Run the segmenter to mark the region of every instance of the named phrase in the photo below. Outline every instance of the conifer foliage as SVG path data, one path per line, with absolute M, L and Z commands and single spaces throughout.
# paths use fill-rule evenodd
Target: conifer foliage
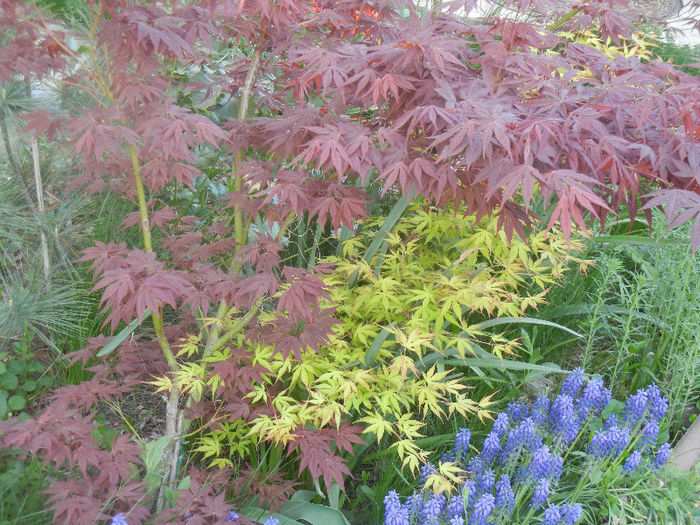
M 228 345 L 232 358 L 215 364 L 230 417 L 251 420 L 262 414 L 275 417 L 274 393 L 254 392 L 254 382 L 264 389 L 265 364 L 254 363 L 245 346 L 256 340 L 296 357 L 327 342 L 334 324 L 333 309 L 322 306 L 329 296 L 321 276 L 333 269 L 326 266 L 295 268 L 281 262 L 286 231 L 294 221 L 316 222 L 329 235 L 367 215 L 368 186 L 380 186 L 385 194 L 422 195 L 435 205 L 462 207 L 479 218 L 494 213 L 506 234 L 523 234 L 532 221 L 557 224 L 566 235 L 625 206 L 633 213 L 663 205 L 672 227 L 694 219 L 692 245 L 700 246 L 700 110 L 698 81 L 665 63 L 628 57 L 611 58 L 596 49 L 566 39 L 555 31 L 594 28 L 615 40 L 629 30 L 624 1 L 506 0 L 502 18 L 473 21 L 466 17 L 477 2 L 436 2 L 433 12 L 425 13 L 411 2 L 384 0 L 97 1 L 85 3 L 76 20 L 53 19 L 44 2 L 0 0 L 0 83 L 20 77 L 81 91 L 90 102 L 73 115 L 37 111 L 26 115 L 26 131 L 66 145 L 81 162 L 72 185 L 87 194 L 111 191 L 134 203 L 134 213 L 124 218 L 123 227 L 139 227 L 141 244 L 97 243 L 82 255 L 90 263 L 110 330 L 151 315 L 154 336 L 132 339 L 107 356 L 94 359 L 110 338 L 97 338 L 71 358 L 89 363 L 91 380 L 57 389 L 45 412 L 32 420 L 2 424 L 1 443 L 44 456 L 48 464 L 76 466 L 76 478 L 54 484 L 51 493 L 57 523 L 82 524 L 127 512 L 131 524 L 150 519 L 146 484 L 133 475 L 143 466 L 138 447 L 124 436 L 109 444 L 94 439 L 92 414 L 98 403 L 114 399 L 165 368 L 175 372 L 184 364 L 206 367 L 206 357 Z M 359 441 L 360 427 L 343 422 L 335 430 L 300 428 L 287 449 L 327 484 L 350 473 L 340 457 Z M 166 435 L 171 438 L 169 483 L 177 480 L 177 445 L 188 421 L 207 411 L 201 391 L 171 385 L 160 384 L 169 394 Z M 230 509 L 222 496 L 195 482 L 176 499 L 184 516 L 187 497 L 200 498 L 201 523 L 224 523 Z M 219 198 L 207 201 L 208 213 L 170 202 L 181 189 L 197 190 L 206 181 L 225 187 Z M 534 214 L 531 205 L 538 194 L 544 199 L 546 216 Z M 197 352 L 181 344 L 193 332 L 201 335 Z M 239 338 L 219 329 L 224 321 L 237 328 Z M 261 322 L 258 314 L 264 309 L 275 311 Z M 162 519 L 175 519 L 172 508 Z M 164 507 L 162 490 L 156 509 Z

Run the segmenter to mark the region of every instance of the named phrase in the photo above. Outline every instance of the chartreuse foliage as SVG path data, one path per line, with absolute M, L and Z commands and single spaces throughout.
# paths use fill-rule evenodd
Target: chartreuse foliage
M 394 339 L 413 353 L 415 358 L 423 358 L 421 348 L 444 351 L 454 347 L 463 358 L 475 339 L 486 338 L 493 353 L 499 356 L 513 353 L 514 341 L 500 340 L 497 335 L 485 333 L 474 320 L 486 317 L 518 317 L 543 302 L 547 289 L 561 277 L 568 262 L 575 260 L 566 248 L 578 249 L 578 242 L 568 243 L 558 231 L 532 231 L 525 241 L 516 237 L 509 241 L 502 232 L 498 232 L 496 218 L 483 218 L 477 222 L 474 216 L 465 216 L 462 208 L 455 213 L 434 208 L 414 208 L 414 212 L 399 222 L 386 240 L 386 254 L 379 254 L 369 261 L 362 257 L 374 230 L 379 226 L 381 218 L 365 222 L 365 233 L 345 243 L 343 258 L 327 260 L 336 264 L 336 272 L 326 280 L 333 286 L 333 297 L 341 313 L 349 319 L 346 330 L 355 346 L 362 347 L 384 327 L 395 335 Z M 406 340 L 418 341 L 427 335 L 431 345 L 410 343 Z M 354 274 L 360 275 L 357 286 L 349 285 Z
M 426 452 L 417 445 L 425 417 L 476 416 L 482 420 L 490 415 L 491 395 L 478 399 L 470 398 L 465 381 L 440 362 L 445 358 L 473 358 L 475 348 L 487 347 L 499 357 L 516 354 L 518 342 L 487 330 L 480 325 L 485 318 L 519 317 L 542 302 L 549 287 L 561 276 L 568 263 L 575 259 L 568 250 L 565 238 L 560 232 L 533 232 L 527 240 L 509 239 L 497 230 L 496 219 L 465 216 L 463 209 L 452 211 L 413 205 L 386 238 L 385 246 L 368 261 L 364 256 L 384 218 L 378 217 L 364 221 L 361 233 L 344 244 L 342 257 L 329 257 L 324 261 L 336 270 L 323 276 L 330 303 L 336 305 L 335 317 L 339 320 L 327 342 L 317 351 L 304 352 L 300 361 L 276 350 L 274 346 L 247 342 L 232 323 L 223 329 L 235 332 L 228 342 L 234 347 L 247 345 L 254 364 L 269 372 L 248 379 L 251 383 L 250 397 L 256 405 L 271 404 L 275 414 L 262 414 L 248 423 L 240 419 L 221 424 L 197 436 L 195 449 L 216 466 L 233 465 L 237 458 L 249 458 L 261 440 L 287 446 L 301 427 L 335 428 L 348 419 L 381 442 L 388 438 L 405 465 L 414 470 L 427 460 Z M 214 400 L 223 380 L 207 367 L 188 363 L 172 376 L 181 390 L 199 397 L 206 391 Z M 222 347 L 203 361 L 214 365 L 232 358 L 231 350 Z M 181 347 L 181 353 L 191 355 L 199 351 L 198 338 L 189 338 Z M 266 311 L 259 316 L 263 325 L 276 314 Z
M 562 31 L 557 33 L 561 36 L 573 42 L 584 44 L 597 50 L 604 54 L 609 59 L 636 57 L 641 60 L 647 61 L 659 58 L 655 52 L 660 46 L 654 41 L 655 35 L 634 32 L 627 38 L 619 38 L 617 44 L 612 42 L 611 38 L 603 39 L 599 33 L 591 29 L 587 29 L 582 31 L 572 32 Z

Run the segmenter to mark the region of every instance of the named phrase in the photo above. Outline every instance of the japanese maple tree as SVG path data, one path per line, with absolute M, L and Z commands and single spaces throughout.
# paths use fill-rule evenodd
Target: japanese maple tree
M 556 33 L 594 27 L 615 41 L 630 30 L 624 1 L 509 0 L 501 18 L 469 20 L 476 1 L 438 3 L 426 14 L 409 1 L 312 0 L 168 1 L 101 0 L 84 4 L 81 25 L 53 19 L 40 3 L 0 0 L 0 83 L 19 76 L 81 90 L 91 103 L 73 115 L 36 112 L 26 115 L 27 131 L 65 144 L 81 162 L 72 185 L 89 195 L 109 190 L 133 203 L 134 213 L 124 217 L 123 228 L 139 227 L 141 244 L 98 243 L 81 257 L 90 263 L 110 331 L 150 315 L 154 332 L 118 346 L 117 353 L 94 359 L 110 338 L 98 337 L 71 358 L 90 364 L 91 380 L 55 390 L 52 404 L 37 418 L 2 425 L 2 443 L 45 456 L 48 463 L 76 465 L 79 477 L 52 486 L 57 522 L 90 524 L 112 512 L 129 512 L 132 520 L 148 520 L 147 484 L 133 477 L 134 466 L 142 467 L 137 445 L 122 437 L 108 448 L 92 437 L 94 406 L 115 398 L 166 368 L 173 373 L 207 366 L 207 357 L 230 345 L 232 358 L 214 369 L 228 420 L 275 414 L 273 389 L 252 401 L 267 369 L 252 359 L 239 338 L 273 345 L 278 352 L 298 356 L 325 344 L 335 322 L 322 275 L 333 270 L 326 266 L 295 267 L 282 261 L 286 230 L 300 221 L 315 222 L 330 239 L 368 214 L 368 187 L 380 186 L 385 195 L 422 196 L 437 207 L 464 207 L 479 218 L 493 213 L 506 233 L 524 235 L 533 221 L 559 227 L 566 235 L 623 208 L 633 214 L 663 206 L 672 227 L 693 220 L 691 243 L 700 246 L 700 86 L 696 79 L 663 62 L 613 57 Z M 359 441 L 362 428 L 345 421 L 338 428 L 300 429 L 286 447 L 316 479 L 341 482 L 349 472 L 341 456 Z M 165 433 L 172 441 L 164 484 L 177 482 L 180 439 L 190 420 L 211 416 L 211 402 L 193 385 L 182 389 L 166 380 L 158 384 L 168 393 Z M 209 191 L 205 213 L 174 198 L 183 189 L 198 191 L 210 181 L 224 187 L 219 196 Z M 224 521 L 227 507 L 222 497 L 209 492 L 206 519 Z M 533 212 L 533 199 L 542 199 L 545 217 Z M 184 342 L 195 332 L 199 351 Z M 259 321 L 264 307 L 276 313 Z M 163 489 L 155 509 L 164 508 Z

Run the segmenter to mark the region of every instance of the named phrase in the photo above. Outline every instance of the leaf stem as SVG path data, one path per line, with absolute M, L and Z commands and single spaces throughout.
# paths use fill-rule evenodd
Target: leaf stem
M 552 31 L 552 32 L 569 20 L 578 14 L 581 10 L 581 8 L 575 8 L 547 27 L 547 30 Z

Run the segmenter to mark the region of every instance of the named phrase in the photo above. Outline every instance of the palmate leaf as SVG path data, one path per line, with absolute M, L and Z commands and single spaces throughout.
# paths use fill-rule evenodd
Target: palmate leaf
M 676 189 L 670 190 L 661 190 L 654 192 L 649 200 L 642 208 L 643 210 L 663 206 L 664 212 L 669 224 L 668 228 L 675 228 L 689 221 L 693 221 L 691 229 L 691 244 L 694 252 L 700 245 L 700 208 L 700 195 L 692 191 Z

